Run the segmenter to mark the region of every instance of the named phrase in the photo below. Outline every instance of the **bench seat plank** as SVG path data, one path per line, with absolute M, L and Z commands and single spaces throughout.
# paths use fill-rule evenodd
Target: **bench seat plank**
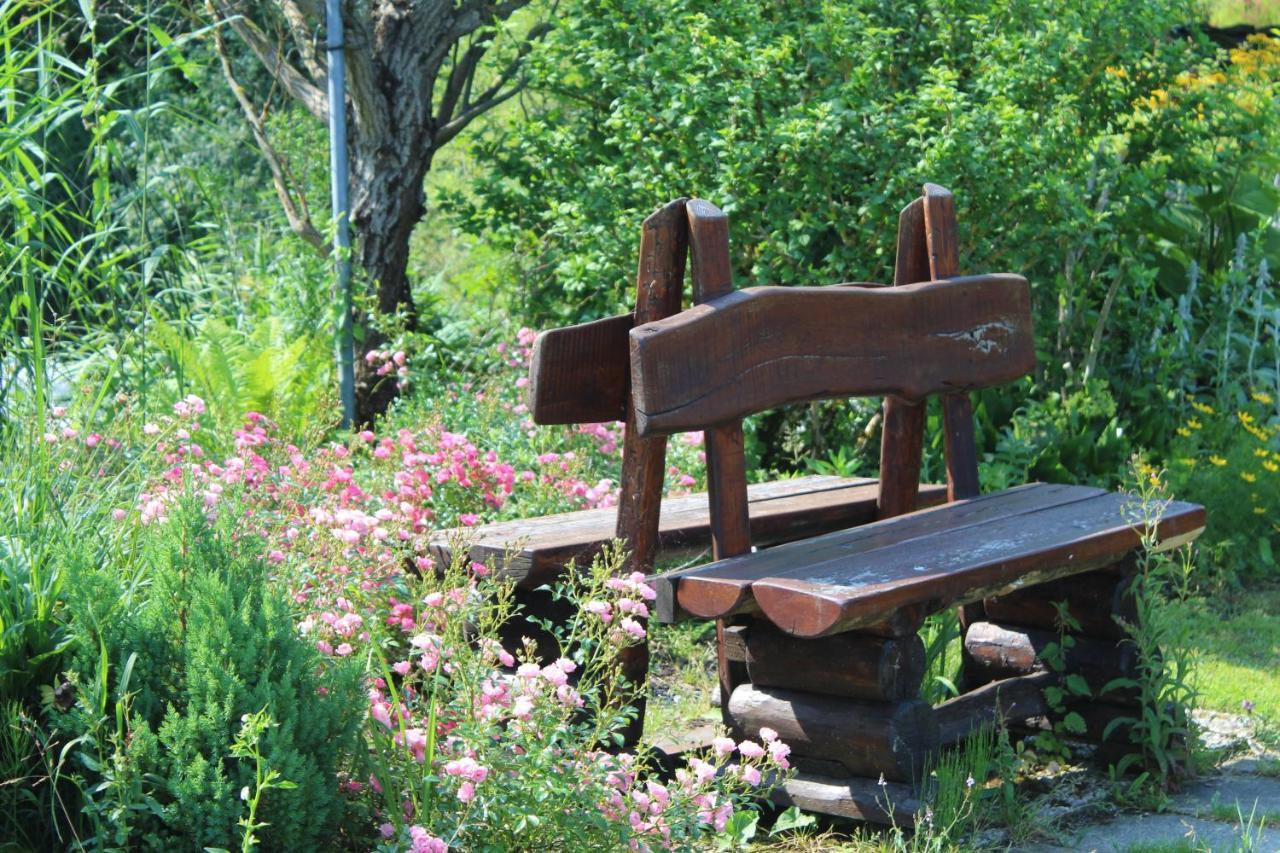
M 1063 576 L 1102 567 L 1139 546 L 1141 522 L 1133 519 L 1128 497 L 1085 487 L 1032 484 L 839 532 L 659 578 L 659 619 L 691 614 L 708 618 L 759 610 L 780 629 L 799 637 L 823 636 L 881 622 L 900 608 L 923 607 L 931 612 Z M 1181 502 L 1170 502 L 1157 528 L 1162 547 L 1172 547 L 1197 536 L 1204 526 L 1204 508 Z
M 553 579 L 570 560 L 588 561 L 615 536 L 616 512 L 612 507 L 500 522 L 482 526 L 442 531 L 434 535 L 429 551 L 439 566 L 449 564 L 455 542 L 469 543 L 470 559 L 489 565 L 524 588 L 535 588 Z M 748 486 L 752 541 L 761 546 L 819 535 L 874 521 L 877 513 L 878 480 L 815 475 Z M 660 509 L 659 557 L 668 558 L 705 551 L 710 545 L 710 526 L 706 493 L 664 499 Z M 917 506 L 926 507 L 945 502 L 945 485 L 921 484 Z
M 797 567 L 813 565 L 834 557 L 851 557 L 940 532 L 949 534 L 974 524 L 1103 495 L 1102 490 L 1074 486 L 1031 484 L 968 500 L 956 502 L 817 538 L 781 545 L 770 550 L 663 575 L 656 579 L 658 595 L 655 609 L 659 620 L 674 622 L 686 617 L 715 618 L 758 612 L 758 606 L 751 594 L 751 584 L 766 578 L 785 575 Z

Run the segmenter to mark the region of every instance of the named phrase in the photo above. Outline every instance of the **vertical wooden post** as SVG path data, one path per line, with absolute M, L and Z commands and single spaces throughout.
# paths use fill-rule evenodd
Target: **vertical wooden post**
M 615 535 L 625 541 L 629 552 L 623 571 L 652 573 L 657 543 L 665 468 L 666 436 L 640 438 L 635 428 L 634 405 L 629 388 Z M 646 218 L 642 227 L 637 277 L 637 293 L 634 314 L 635 325 L 656 321 L 679 312 L 688 244 L 688 222 L 685 211 L 687 199 L 681 198 L 669 203 Z M 649 657 L 648 645 L 646 641 L 621 651 L 619 658 L 622 673 L 632 684 L 643 685 L 647 676 Z M 643 693 L 631 697 L 638 714 L 624 734 L 626 746 L 638 742 L 643 732 L 645 701 Z
M 945 453 L 948 479 L 948 499 L 952 501 L 974 497 L 979 493 L 978 470 L 971 398 L 967 392 L 941 395 L 944 426 Z M 925 184 L 923 197 L 925 228 L 931 280 L 952 278 L 958 274 L 958 238 L 953 195 L 949 190 L 934 184 Z
M 884 399 L 879 481 L 878 518 L 884 519 L 910 512 L 916 508 L 920 476 L 926 403 L 889 396 Z M 916 198 L 900 212 L 894 280 L 895 286 L 927 281 L 930 276 L 925 234 L 924 203 L 922 198 Z
M 713 558 L 717 560 L 750 552 L 751 547 L 747 495 L 744 444 L 741 420 L 705 429 L 705 444 L 707 459 L 709 505 Z M 699 304 L 729 293 L 733 290 L 729 245 L 728 220 L 725 214 L 709 202 L 693 198 L 687 205 L 691 255 L 691 272 L 694 302 Z M 728 660 L 725 641 L 726 620 L 717 620 L 717 653 L 722 717 L 729 724 L 728 703 L 735 687 L 747 679 L 744 664 Z
M 949 502 L 977 496 L 980 492 L 972 402 L 967 391 L 941 395 L 944 437 L 944 449 L 947 471 Z M 925 231 L 931 280 L 951 278 L 959 273 L 957 225 L 953 194 L 939 185 L 925 183 L 923 192 Z M 962 691 L 976 687 L 981 677 L 968 653 L 963 651 L 959 686 Z M 970 626 L 984 618 L 981 602 L 959 607 L 959 617 L 962 639 Z

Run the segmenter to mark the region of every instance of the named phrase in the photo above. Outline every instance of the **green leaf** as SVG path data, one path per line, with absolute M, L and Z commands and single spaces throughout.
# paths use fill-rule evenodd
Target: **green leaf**
M 817 820 L 794 805 L 782 813 L 776 820 L 770 832 L 770 836 L 776 836 L 781 834 L 815 825 Z
M 1062 723 L 1065 730 L 1073 734 L 1083 734 L 1088 729 L 1082 716 L 1078 713 L 1073 711 L 1068 713 L 1063 719 Z
M 1087 697 L 1093 694 L 1086 680 L 1080 675 L 1076 673 L 1070 673 L 1065 677 L 1064 682 L 1068 691 L 1074 696 Z

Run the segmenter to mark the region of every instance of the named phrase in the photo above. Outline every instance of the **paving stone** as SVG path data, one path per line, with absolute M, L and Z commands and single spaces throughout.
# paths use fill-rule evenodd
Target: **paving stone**
M 1236 850 L 1242 831 L 1231 823 L 1195 818 L 1185 815 L 1164 813 L 1120 816 L 1109 822 L 1080 828 L 1074 836 L 1064 839 L 1060 845 L 1038 845 L 1014 848 L 1025 853 L 1063 853 L 1068 850 L 1083 853 L 1125 853 L 1132 848 L 1161 843 L 1175 843 L 1181 840 L 1191 841 L 1195 849 L 1215 851 Z M 1250 849 L 1258 851 L 1280 851 L 1280 828 L 1267 827 L 1258 832 L 1255 828 Z
M 1246 819 L 1256 809 L 1256 816 L 1267 816 L 1269 824 L 1280 825 L 1280 779 L 1260 776 L 1229 773 L 1198 781 L 1185 792 L 1174 799 L 1173 810 L 1186 814 L 1208 816 L 1215 803 L 1234 808 L 1237 803 Z

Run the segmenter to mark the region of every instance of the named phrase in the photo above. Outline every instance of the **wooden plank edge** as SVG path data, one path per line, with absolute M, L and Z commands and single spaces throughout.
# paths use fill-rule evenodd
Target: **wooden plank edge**
M 747 589 L 755 607 L 779 628 L 798 637 L 814 638 L 859 628 L 882 621 L 886 613 L 905 605 L 920 603 L 929 597 L 921 591 L 929 586 L 928 578 L 907 586 L 888 584 L 889 589 L 872 591 L 851 599 L 847 587 L 823 585 L 789 578 L 755 580 Z M 1140 547 L 1139 534 L 1135 527 L 1129 527 L 1134 540 L 1129 546 L 1045 570 L 1002 570 L 999 577 L 979 583 L 965 595 L 934 602 L 931 612 L 980 600 L 988 596 L 999 595 L 1052 580 L 1102 568 L 1113 563 L 1126 552 Z M 1183 544 L 1204 529 L 1204 507 L 1175 501 L 1169 508 L 1179 507 L 1177 514 L 1162 516 L 1158 529 L 1160 545 L 1171 540 Z M 980 566 L 974 571 L 999 570 L 998 560 L 987 566 Z M 1018 560 L 1033 560 L 1036 555 L 1025 555 Z M 1076 541 L 1086 544 L 1091 537 L 1086 536 Z M 700 586 L 710 579 L 699 579 Z M 744 600 L 736 606 L 748 606 Z
M 892 823 L 905 828 L 914 826 L 916 812 L 921 808 L 921 804 L 911 785 L 886 781 L 882 787 L 877 780 L 864 777 L 835 778 L 809 773 L 797 773 L 772 791 L 771 800 L 782 807 L 795 806 L 805 811 L 885 825 Z
M 957 744 L 986 724 L 1012 720 L 1023 720 L 1048 713 L 1049 708 L 1042 691 L 1057 680 L 1057 674 L 1049 672 L 1039 672 L 1029 675 L 1012 677 L 991 682 L 940 704 L 934 710 L 939 725 L 940 741 L 944 747 Z

